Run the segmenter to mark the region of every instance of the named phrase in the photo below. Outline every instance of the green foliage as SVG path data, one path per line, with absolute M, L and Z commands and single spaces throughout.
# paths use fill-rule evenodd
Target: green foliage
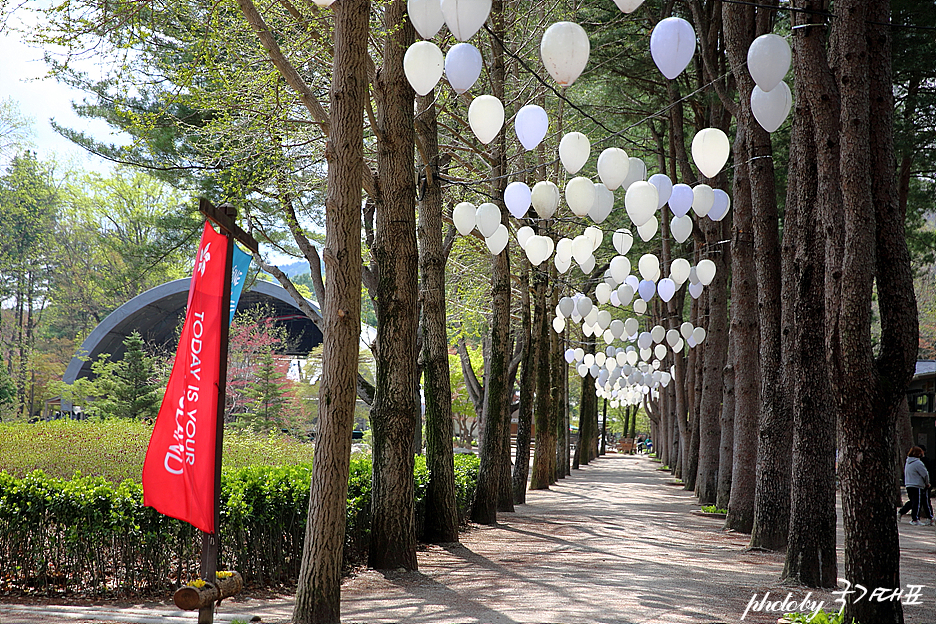
M 107 420 L 57 420 L 37 423 L 0 423 L 0 469 L 21 477 L 35 470 L 41 470 L 54 478 L 69 479 L 77 472 L 85 475 L 103 478 L 115 484 L 127 479 L 139 481 L 147 447 L 153 426 L 141 421 Z M 223 464 L 225 469 L 237 469 L 255 465 L 290 465 L 312 462 L 312 445 L 278 433 L 264 434 L 229 429 L 225 429 Z
M 727 514 L 727 510 L 719 508 L 715 505 L 707 505 L 701 507 L 701 511 L 705 513 Z
M 284 374 L 278 371 L 271 351 L 260 352 L 254 379 L 250 382 L 245 390 L 247 412 L 240 415 L 238 423 L 246 425 L 256 430 L 269 430 L 283 427 L 283 419 L 287 408 L 286 389 L 286 384 L 282 382 Z
M 101 476 L 83 476 L 79 473 L 69 480 L 57 479 L 37 470 L 19 478 L 5 471 L 0 472 L 0 568 L 6 571 L 2 582 L 8 589 L 48 589 L 105 592 L 114 590 L 126 594 L 164 590 L 196 577 L 200 535 L 191 525 L 163 516 L 142 504 L 142 485 L 128 479 L 116 485 Z M 221 494 L 221 567 L 240 570 L 248 583 L 264 585 L 291 582 L 299 574 L 312 470 L 311 462 L 273 467 L 256 465 L 223 472 Z M 370 524 L 371 464 L 369 456 L 352 457 L 348 487 L 346 557 L 358 555 L 366 547 Z M 474 495 L 479 461 L 475 455 L 457 455 L 455 459 L 456 491 L 463 520 Z M 414 471 L 416 507 L 421 511 L 429 474 L 423 459 L 418 457 Z
M 784 615 L 784 619 L 793 624 L 844 624 L 844 613 L 841 611 L 830 613 L 820 610 L 813 615 L 812 613 L 789 613 Z M 853 618 L 851 624 L 858 624 L 858 622 Z
M 93 382 L 96 388 L 96 396 L 100 398 L 93 403 L 95 412 L 98 416 L 131 419 L 154 419 L 158 413 L 162 395 L 160 384 L 156 381 L 154 358 L 147 356 L 143 349 L 143 341 L 139 332 L 135 331 L 123 341 L 126 351 L 119 362 L 106 362 L 106 356 L 93 363 L 92 370 L 97 375 Z

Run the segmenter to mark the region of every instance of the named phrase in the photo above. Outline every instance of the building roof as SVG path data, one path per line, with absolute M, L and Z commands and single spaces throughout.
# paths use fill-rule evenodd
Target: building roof
M 62 379 L 70 385 L 78 378 L 91 376 L 91 364 L 101 353 L 110 353 L 115 360 L 122 358 L 124 351 L 123 341 L 135 330 L 141 334 L 145 342 L 174 349 L 177 338 L 177 328 L 185 315 L 190 279 L 185 278 L 166 283 L 144 292 L 121 306 L 104 319 L 87 337 L 68 366 Z M 264 281 L 256 281 L 249 289 L 243 292 L 238 304 L 238 310 L 242 311 L 262 305 L 267 306 L 277 326 L 285 326 L 292 340 L 283 354 L 304 355 L 323 340 L 318 328 L 303 314 L 287 291 L 279 285 Z M 314 303 L 309 303 L 318 311 Z
M 917 360 L 915 370 L 914 379 L 917 379 L 925 377 L 936 376 L 936 360 Z

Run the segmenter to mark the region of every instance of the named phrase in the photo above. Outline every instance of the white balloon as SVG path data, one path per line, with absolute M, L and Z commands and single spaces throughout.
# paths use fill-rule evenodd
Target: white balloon
M 750 46 L 747 55 L 748 68 L 753 79 L 760 89 L 765 92 L 770 92 L 781 83 L 789 69 L 792 57 L 790 46 L 784 38 L 774 34 L 765 34 L 755 39 Z
M 694 196 L 693 195 L 692 187 L 685 184 L 675 184 L 669 199 L 669 205 L 671 210 L 675 216 L 680 217 L 685 216 L 691 208 Z
M 660 343 L 664 341 L 666 331 L 665 328 L 660 325 L 655 325 L 650 332 L 654 343 Z
M 554 258 L 554 262 L 557 269 L 560 274 L 563 274 L 567 272 L 571 266 L 571 258 L 564 258 L 557 255 Z
M 571 260 L 572 256 L 572 240 L 564 237 L 565 238 L 560 239 L 556 245 L 556 252 L 557 256 L 561 256 L 565 259 Z
M 588 373 L 589 369 L 583 364 L 579 364 L 576 369 L 580 377 L 584 378 Z
M 693 329 L 694 331 L 694 326 L 689 322 L 685 322 L 680 325 L 680 333 L 684 339 L 688 340 L 688 339 L 692 334 Z
M 629 284 L 623 284 L 619 286 L 616 292 L 620 301 L 620 306 L 626 306 L 630 304 L 633 299 L 635 292 L 634 288 Z
M 649 280 L 644 280 L 640 282 L 638 289 L 638 293 L 640 297 L 644 302 L 648 302 L 652 299 L 656 292 L 656 287 L 655 283 Z
M 647 222 L 637 228 L 639 237 L 645 242 L 648 242 L 657 233 L 659 225 L 657 218 L 655 216 L 651 216 Z
M 599 304 L 603 305 L 607 303 L 610 299 L 612 288 L 607 283 L 601 282 L 596 285 L 595 296 Z
M 692 333 L 692 337 L 696 343 L 696 344 L 700 344 L 704 341 L 706 336 L 706 332 L 704 328 L 700 327 L 696 327 Z
M 556 333 L 562 333 L 565 327 L 565 319 L 561 317 L 555 317 L 552 322 L 553 328 Z
M 627 176 L 620 186 L 626 190 L 635 182 L 645 180 L 647 172 L 646 164 L 641 159 L 634 157 L 629 157 L 629 166 Z
M 625 206 L 627 213 L 631 220 L 638 228 L 648 222 L 653 215 L 657 208 L 658 194 L 656 187 L 648 182 L 639 181 L 634 183 L 627 189 L 625 197 Z
M 490 95 L 481 95 L 473 100 L 469 106 L 468 115 L 469 124 L 476 137 L 484 144 L 490 143 L 501 131 L 504 121 L 504 108 L 499 99 Z
M 620 307 L 622 305 L 617 290 L 613 290 L 610 296 L 609 300 L 612 305 L 616 307 Z
M 633 236 L 629 230 L 623 229 L 617 229 L 613 235 L 612 240 L 613 245 L 618 253 L 622 255 L 627 253 L 633 244 Z
M 528 104 L 520 109 L 515 116 L 515 131 L 519 140 L 526 150 L 531 150 L 538 146 L 545 137 L 548 131 L 549 121 L 546 111 L 540 106 L 533 104 Z
M 693 299 L 697 299 L 702 293 L 705 287 L 700 283 L 696 283 L 694 284 L 690 283 L 688 290 Z
M 464 236 L 469 235 L 476 225 L 476 216 L 477 208 L 472 204 L 468 202 L 461 202 L 454 207 L 452 215 L 452 219 L 458 232 Z
M 704 286 L 708 286 L 712 281 L 716 274 L 716 265 L 711 259 L 703 259 L 698 264 L 696 268 L 700 283 Z
M 441 0 L 441 10 L 448 28 L 458 41 L 466 41 L 470 38 L 482 27 L 490 12 L 493 0 Z
M 487 245 L 490 251 L 494 255 L 498 255 L 503 251 L 507 244 L 509 235 L 506 225 L 500 224 L 497 228 L 493 235 L 485 239 Z
M 525 250 L 527 243 L 530 238 L 534 236 L 535 232 L 531 227 L 527 226 L 523 226 L 517 230 L 516 235 L 517 240 L 520 247 Z
M 693 139 L 691 148 L 693 160 L 701 173 L 708 178 L 714 178 L 721 170 L 727 162 L 730 151 L 730 145 L 727 135 L 719 128 L 707 128 L 698 132 Z
M 427 41 L 420 41 L 411 45 L 407 50 L 404 56 L 404 72 L 410 84 L 419 96 L 426 95 L 435 87 L 442 75 L 442 69 L 444 62 L 444 58 L 440 49 L 434 43 Z
M 637 342 L 638 346 L 641 350 L 650 348 L 653 342 L 652 336 L 649 332 L 645 331 L 640 333 L 638 337 Z
M 673 353 L 678 353 L 682 352 L 685 346 L 685 344 L 684 340 L 680 337 L 677 343 L 671 349 L 675 352 Z
M 560 200 L 560 193 L 558 188 L 552 181 L 540 181 L 535 184 L 531 193 L 531 202 L 537 214 L 543 219 L 550 219 L 558 207 Z
M 580 132 L 571 132 L 564 135 L 561 140 L 558 151 L 561 162 L 569 174 L 575 174 L 582 168 L 589 158 L 590 152 L 590 142 L 586 135 Z
M 681 340 L 679 331 L 676 329 L 669 329 L 666 333 L 665 338 L 667 343 L 670 347 L 674 347 Z
M 584 322 L 589 325 L 593 327 L 593 332 L 596 327 L 599 312 L 598 308 L 593 306 L 588 313 L 584 318 Z
M 417 32 L 425 39 L 430 39 L 436 35 L 444 23 L 444 17 L 441 10 L 440 2 L 437 0 L 408 0 L 407 5 L 407 12 L 412 23 Z
M 640 281 L 637 277 L 633 275 L 629 275 L 625 280 L 625 284 L 630 285 L 633 291 L 636 292 L 639 285 L 639 281 Z
M 576 309 L 581 316 L 586 317 L 593 309 L 593 304 L 590 298 L 586 297 L 581 297 L 576 304 Z
M 619 9 L 623 12 L 627 14 L 631 13 L 635 10 L 642 4 L 644 0 L 613 0 Z
M 676 242 L 681 243 L 685 242 L 692 233 L 693 225 L 692 219 L 687 215 L 680 217 L 675 217 L 671 220 L 670 229 L 672 235 Z
M 618 319 L 616 319 L 611 322 L 609 328 L 611 331 L 615 338 L 619 339 L 623 337 L 625 330 L 625 326 L 624 322 Z
M 611 259 L 609 269 L 612 276 L 618 284 L 623 284 L 631 268 L 629 259 L 625 256 L 619 255 Z
M 318 5 L 316 6 L 326 7 L 330 6 L 335 0 L 313 0 L 314 4 Z
M 677 288 L 675 282 L 669 278 L 660 279 L 657 285 L 657 293 L 664 302 L 669 302 L 675 294 Z
M 598 175 L 602 182 L 609 190 L 613 191 L 620 187 L 627 177 L 630 166 L 629 158 L 626 152 L 620 148 L 613 147 L 603 150 L 598 159 L 597 164 Z
M 584 349 L 580 347 L 574 350 L 574 359 L 579 362 L 582 362 L 584 358 L 585 354 Z
M 525 215 L 531 204 L 532 194 L 531 190 L 527 184 L 515 181 L 509 184 L 504 191 L 504 201 L 509 211 L 514 217 L 519 219 Z
M 610 345 L 615 339 L 613 334 L 609 328 L 603 332 L 602 336 L 606 344 Z
M 706 216 L 711 209 L 714 202 L 714 193 L 712 188 L 705 184 L 699 184 L 693 187 L 694 198 L 692 206 L 693 211 L 700 217 Z
M 651 34 L 650 45 L 651 55 L 655 63 L 663 75 L 670 80 L 675 79 L 688 65 L 691 60 L 695 50 L 696 42 L 695 33 L 691 25 L 684 19 L 676 17 L 669 17 L 660 21 L 654 28 Z
M 576 308 L 575 301 L 570 297 L 564 297 L 558 302 L 558 307 L 563 317 L 570 317 Z
M 602 183 L 595 183 L 595 198 L 591 209 L 588 214 L 592 221 L 598 224 L 602 223 L 610 214 L 614 204 L 614 194 Z
M 590 274 L 594 268 L 596 263 L 596 258 L 592 255 L 583 263 L 579 264 L 581 271 L 585 274 Z
M 592 241 L 588 236 L 582 235 L 578 235 L 572 242 L 572 256 L 580 265 L 586 262 L 593 255 L 593 246 Z
M 598 351 L 595 355 L 595 362 L 599 367 L 603 367 L 606 361 L 606 353 Z
M 681 286 L 688 278 L 691 270 L 691 266 L 687 260 L 683 258 L 677 258 L 672 261 L 670 268 L 670 278 L 674 281 L 677 286 Z
M 592 242 L 592 249 L 593 251 L 597 250 L 603 240 L 603 232 L 598 228 L 593 226 L 589 226 L 584 230 L 583 235 L 589 238 Z
M 636 366 L 638 361 L 639 355 L 637 351 L 632 350 L 627 352 L 626 357 L 627 362 L 631 366 Z M 636 324 L 636 319 L 628 319 L 630 320 L 634 320 Z M 634 334 L 632 333 L 629 335 L 633 336 Z M 628 347 L 631 349 L 633 347 Z
M 649 178 L 648 182 L 657 188 L 658 192 L 658 202 L 657 209 L 661 209 L 663 205 L 667 203 L 670 198 L 673 188 L 673 184 L 669 177 L 664 174 L 655 174 Z
M 780 82 L 775 88 L 768 92 L 763 91 L 758 85 L 754 87 L 751 94 L 750 101 L 752 112 L 756 120 L 767 132 L 771 133 L 775 131 L 781 126 L 788 116 L 792 106 L 792 95 L 789 88 L 785 82 Z
M 501 213 L 499 207 L 495 204 L 487 202 L 480 205 L 477 210 L 476 215 L 477 228 L 482 235 L 486 238 L 492 236 L 501 223 Z
M 643 254 L 638 261 L 638 271 L 644 280 L 652 280 L 652 277 L 658 273 L 659 269 L 659 259 L 653 254 Z
M 721 221 L 727 214 L 730 207 L 730 196 L 724 191 L 720 189 L 713 189 L 714 198 L 712 207 L 706 216 L 713 221 Z
M 570 348 L 571 349 L 567 349 L 564 353 L 564 358 L 567 363 L 571 363 L 575 358 L 575 354 L 574 350 Z
M 558 22 L 553 24 L 544 32 L 540 46 L 541 57 L 544 65 L 552 77 L 561 86 L 565 87 L 574 83 L 586 66 L 589 58 L 590 50 L 590 43 L 586 31 L 578 24 L 571 22 Z
M 610 312 L 606 310 L 601 310 L 597 316 L 597 323 L 603 332 L 611 323 L 612 318 Z
M 571 179 L 567 184 L 565 190 L 565 196 L 566 202 L 574 214 L 581 217 L 588 214 L 595 200 L 595 185 L 591 180 L 585 177 L 580 176 Z
M 480 76 L 483 65 L 480 51 L 473 45 L 466 43 L 459 43 L 449 49 L 445 57 L 445 75 L 450 85 L 456 93 L 463 93 L 469 90 L 476 82 Z
M 666 356 L 668 351 L 666 345 L 661 344 L 657 344 L 653 349 L 655 357 L 659 360 L 663 360 Z

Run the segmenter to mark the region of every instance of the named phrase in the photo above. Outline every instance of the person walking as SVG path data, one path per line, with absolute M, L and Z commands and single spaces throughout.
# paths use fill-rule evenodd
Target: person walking
M 910 524 L 915 525 L 933 525 L 933 514 L 929 504 L 927 490 L 930 486 L 930 476 L 922 460 L 923 452 L 920 447 L 915 446 L 910 449 L 905 465 L 904 482 L 909 500 L 898 512 L 898 519 L 909 511 L 912 517 Z M 928 519 L 925 523 L 920 521 L 921 514 Z

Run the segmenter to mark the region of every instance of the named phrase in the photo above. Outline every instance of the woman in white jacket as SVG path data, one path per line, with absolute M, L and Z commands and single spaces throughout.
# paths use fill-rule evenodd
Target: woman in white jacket
M 909 501 L 901 510 L 901 516 L 909 509 L 912 519 L 910 524 L 917 525 L 923 524 L 933 525 L 933 514 L 929 504 L 928 496 L 926 491 L 930 486 L 930 476 L 922 460 L 923 452 L 920 447 L 915 446 L 910 449 L 905 465 L 904 481 Z M 925 524 L 920 522 L 921 515 L 927 518 Z

